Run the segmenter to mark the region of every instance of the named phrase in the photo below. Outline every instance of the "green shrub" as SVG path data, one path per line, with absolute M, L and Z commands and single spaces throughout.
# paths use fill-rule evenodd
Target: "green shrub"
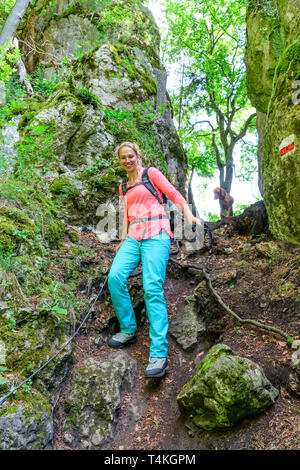
M 100 107 L 100 101 L 94 93 L 88 89 L 84 87 L 81 88 L 76 90 L 75 93 L 78 98 L 82 101 L 82 103 L 87 105 L 89 104 L 93 106 L 96 109 Z

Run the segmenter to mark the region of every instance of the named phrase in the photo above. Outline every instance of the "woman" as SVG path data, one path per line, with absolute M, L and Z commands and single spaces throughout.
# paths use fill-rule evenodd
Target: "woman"
M 143 269 L 143 282 L 145 303 L 150 324 L 149 335 L 151 342 L 149 363 L 145 373 L 145 377 L 162 377 L 168 368 L 167 352 L 168 346 L 167 338 L 168 320 L 167 309 L 163 289 L 170 249 L 170 239 L 173 235 L 170 227 L 170 223 L 163 206 L 149 190 L 141 183 L 143 170 L 139 148 L 135 143 L 123 142 L 115 150 L 115 154 L 118 155 L 121 166 L 126 170 L 128 177 L 126 188 L 131 188 L 123 196 L 121 184 L 119 190 L 120 195 L 123 199 L 124 209 L 124 217 L 121 241 L 116 250 L 116 254 L 108 278 L 108 285 L 116 315 L 120 324 L 120 332 L 113 336 L 108 343 L 112 348 L 120 348 L 136 341 L 137 324 L 127 287 L 127 279 L 142 261 Z M 202 223 L 191 212 L 186 201 L 181 195 L 159 170 L 150 166 L 148 173 L 151 182 L 156 188 L 161 199 L 163 193 L 185 214 L 189 223 Z

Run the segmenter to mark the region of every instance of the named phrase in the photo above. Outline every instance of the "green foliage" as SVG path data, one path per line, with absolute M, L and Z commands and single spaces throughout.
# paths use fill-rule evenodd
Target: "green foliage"
M 107 42 L 111 44 L 118 42 L 125 44 L 138 45 L 141 43 L 146 46 L 143 51 L 148 55 L 150 51 L 151 61 L 158 55 L 154 50 L 159 50 L 159 33 L 155 23 L 149 16 L 145 14 L 142 8 L 142 2 L 135 0 L 120 0 L 117 2 L 113 0 L 99 1 L 93 2 L 98 4 L 96 7 L 97 28 L 101 36 L 101 42 Z M 86 0 L 81 0 L 81 3 L 86 4 Z
M 109 167 L 110 166 L 110 162 L 106 160 L 102 159 L 98 160 L 92 165 L 85 170 L 82 173 L 83 178 L 86 178 L 93 175 L 98 172 L 101 168 Z
M 219 220 L 220 220 L 220 215 L 209 212 L 208 213 L 208 218 L 209 222 L 215 222 Z
M 7 81 L 13 72 L 13 66 L 16 60 L 20 58 L 21 56 L 19 49 L 15 46 L 9 42 L 0 47 L 0 81 Z
M 244 58 L 246 37 L 245 32 L 245 19 L 247 0 L 236 0 L 229 2 L 222 0 L 208 0 L 204 2 L 196 2 L 192 0 L 166 0 L 164 4 L 168 27 L 163 43 L 164 58 L 171 63 L 177 61 L 183 64 L 179 81 L 181 85 L 172 96 L 179 132 L 188 156 L 190 164 L 194 166 L 199 175 L 212 177 L 218 167 L 223 188 L 229 191 L 231 185 L 233 165 L 233 150 L 236 145 L 254 125 L 250 111 L 250 105 L 246 91 Z
M 15 0 L 1 0 L 0 7 L 0 31 L 1 31 L 5 21 L 9 14 L 11 10 L 15 3 Z
M 234 216 L 241 215 L 248 206 L 249 208 L 249 204 L 234 204 L 236 205 L 234 207 L 238 208 L 234 210 Z
M 77 97 L 81 100 L 83 104 L 90 104 L 96 109 L 100 106 L 100 102 L 96 95 L 90 90 L 84 87 L 81 88 L 76 90 L 75 93 Z
M 17 152 L 16 162 L 14 168 L 14 174 L 21 180 L 30 182 L 34 180 L 39 180 L 36 174 L 36 169 L 39 168 L 41 177 L 44 173 L 45 174 L 50 164 L 54 158 L 53 145 L 52 147 L 53 137 L 53 131 L 49 126 L 39 125 L 30 125 L 26 127 L 26 132 L 22 139 L 18 141 L 16 145 L 15 145 Z
M 56 74 L 47 78 L 45 76 L 45 66 L 39 65 L 33 75 L 33 79 L 32 77 L 31 82 L 35 93 L 41 94 L 44 98 L 48 98 L 51 94 L 56 85 L 62 80 L 62 74 Z
M 240 158 L 241 168 L 238 175 L 235 176 L 241 181 L 250 181 L 254 173 L 258 171 L 257 159 L 257 155 L 258 147 L 257 143 L 243 141 L 241 147 Z

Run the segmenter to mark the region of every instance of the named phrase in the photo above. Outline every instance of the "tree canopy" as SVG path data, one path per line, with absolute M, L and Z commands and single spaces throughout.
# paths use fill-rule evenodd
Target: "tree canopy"
M 245 16 L 246 12 L 246 0 L 234 0 L 230 2 L 226 0 L 164 0 L 164 6 L 168 27 L 163 43 L 164 58 L 172 62 L 177 61 L 182 63 L 181 85 L 178 91 L 172 96 L 180 135 L 188 154 L 190 164 L 203 176 L 212 176 L 215 171 L 219 169 L 220 186 L 230 192 L 234 167 L 233 155 L 237 144 L 241 144 L 243 161 L 245 168 L 245 177 L 249 177 L 253 160 L 249 155 L 254 154 L 252 142 L 246 142 L 244 138 L 248 131 L 255 126 L 255 114 L 251 109 L 246 90 L 244 57 L 246 38 Z

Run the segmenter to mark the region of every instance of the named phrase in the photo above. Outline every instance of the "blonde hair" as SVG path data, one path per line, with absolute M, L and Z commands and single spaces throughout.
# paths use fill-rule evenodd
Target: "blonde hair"
M 138 146 L 136 143 L 128 142 L 122 142 L 122 143 L 118 145 L 115 149 L 113 153 L 114 156 L 118 156 L 119 158 L 119 150 L 123 147 L 125 146 L 131 148 L 137 154 L 135 155 L 140 155 L 140 151 Z

